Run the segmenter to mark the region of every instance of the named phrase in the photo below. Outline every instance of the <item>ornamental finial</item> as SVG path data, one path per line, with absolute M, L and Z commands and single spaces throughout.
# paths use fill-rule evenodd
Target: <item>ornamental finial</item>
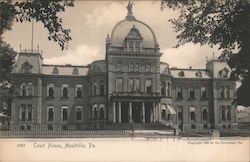
M 129 2 L 127 6 L 128 14 L 128 15 L 132 15 L 132 8 L 134 3 L 130 1 Z
M 134 3 L 130 1 L 129 2 L 127 6 L 128 13 L 127 14 L 126 19 L 129 20 L 135 20 L 135 16 L 134 18 L 132 10 Z

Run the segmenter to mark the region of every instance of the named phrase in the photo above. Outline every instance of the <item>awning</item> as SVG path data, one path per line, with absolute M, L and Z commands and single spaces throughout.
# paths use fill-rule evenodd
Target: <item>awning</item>
M 167 104 L 167 108 L 170 114 L 176 114 L 176 113 L 172 106 L 168 105 Z
M 161 110 L 165 110 L 170 114 L 176 114 L 176 113 L 172 106 L 168 105 L 167 106 L 164 104 L 161 105 Z
M 161 110 L 167 110 L 166 105 L 165 104 L 161 104 Z

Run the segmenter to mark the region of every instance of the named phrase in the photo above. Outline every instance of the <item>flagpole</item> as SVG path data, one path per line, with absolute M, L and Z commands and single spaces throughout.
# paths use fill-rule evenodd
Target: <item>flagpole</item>
M 32 27 L 31 40 L 31 53 L 33 53 L 33 38 L 34 26 L 34 22 L 32 18 Z

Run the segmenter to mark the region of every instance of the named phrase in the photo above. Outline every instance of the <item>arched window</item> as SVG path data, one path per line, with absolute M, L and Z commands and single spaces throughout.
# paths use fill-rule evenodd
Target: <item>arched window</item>
M 55 66 L 52 72 L 52 74 L 59 74 L 59 69 L 56 67 Z
M 97 104 L 94 104 L 92 107 L 92 119 L 93 119 L 97 120 L 98 116 L 98 108 Z
M 178 74 L 179 77 L 184 77 L 185 75 L 184 76 L 184 71 L 180 71 Z
M 100 117 L 99 115 L 100 120 L 104 120 L 105 116 L 105 109 L 104 111 L 105 107 L 102 103 L 99 107 L 99 109 Z
M 73 70 L 72 74 L 77 75 L 79 74 L 78 68 L 75 67 Z
M 94 82 L 94 95 L 99 95 L 99 91 L 97 90 L 99 90 L 98 85 L 98 83 L 96 82 Z
M 166 96 L 166 83 L 163 81 L 162 80 L 161 87 L 161 95 Z
M 218 74 L 218 77 L 221 78 L 227 78 L 228 76 L 229 70 L 227 68 L 223 68 L 225 69 L 220 70 Z
M 78 85 L 80 84 L 76 85 L 75 90 L 75 97 L 79 98 L 82 97 L 82 85 Z
M 49 87 L 48 92 L 48 97 L 54 97 L 54 87 Z
M 32 73 L 32 69 L 33 67 L 30 63 L 26 61 L 26 62 L 23 63 L 21 68 L 21 72 L 24 73 Z
M 199 71 L 197 72 L 196 73 L 196 77 L 202 78 L 200 77 L 202 77 L 202 73 Z
M 62 97 L 63 97 L 67 98 L 68 96 L 68 85 L 62 85 Z
M 47 107 L 47 120 L 49 121 L 53 121 L 54 119 L 54 106 L 51 105 Z
M 189 108 L 190 114 L 190 120 L 192 121 L 196 121 L 196 115 L 195 110 L 196 112 L 195 107 L 191 107 Z
M 95 108 L 94 111 L 94 119 L 97 119 L 97 108 Z
M 21 94 L 20 92 L 21 96 L 26 96 L 27 95 L 26 90 L 26 84 L 24 82 L 21 86 Z

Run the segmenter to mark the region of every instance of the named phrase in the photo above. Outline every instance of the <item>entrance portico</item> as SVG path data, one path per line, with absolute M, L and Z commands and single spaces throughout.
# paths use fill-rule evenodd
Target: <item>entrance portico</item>
M 133 123 L 131 122 L 140 123 L 148 123 L 157 122 L 161 120 L 160 117 L 161 117 L 160 112 L 160 103 L 155 102 L 141 101 L 114 101 L 112 102 L 113 114 L 113 123 Z

